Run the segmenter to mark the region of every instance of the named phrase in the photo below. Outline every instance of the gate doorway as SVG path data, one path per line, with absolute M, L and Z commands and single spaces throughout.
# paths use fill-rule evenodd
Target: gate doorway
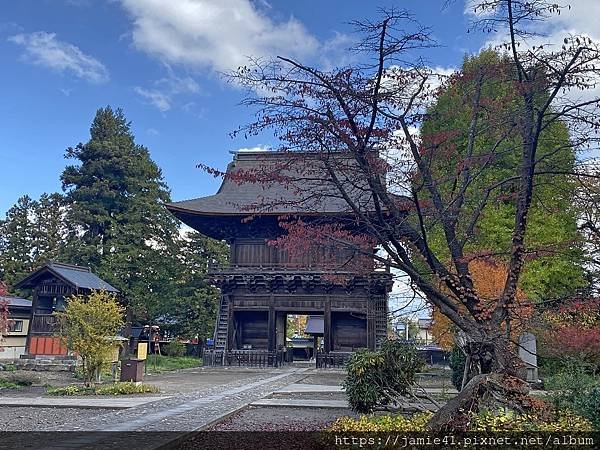
M 285 346 L 290 353 L 292 362 L 314 362 L 316 365 L 316 358 L 317 352 L 323 348 L 323 314 L 313 313 L 310 314 L 284 313 L 285 319 Z

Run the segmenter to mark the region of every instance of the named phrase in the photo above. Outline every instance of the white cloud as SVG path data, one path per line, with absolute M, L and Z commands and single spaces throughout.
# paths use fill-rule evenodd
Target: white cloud
M 259 145 L 258 146 L 252 147 L 246 147 L 237 149 L 236 152 L 264 152 L 269 151 L 271 150 L 269 146 Z
M 572 7 L 562 9 L 560 15 L 556 14 L 550 16 L 546 19 L 530 23 L 524 23 L 522 26 L 537 34 L 524 40 L 518 48 L 522 51 L 543 45 L 545 51 L 559 51 L 566 36 L 583 35 L 591 38 L 597 42 L 600 42 L 600 30 L 597 25 L 600 14 L 600 0 L 577 0 L 570 3 Z M 600 97 L 600 78 L 595 87 L 587 90 L 571 89 L 559 95 L 556 102 L 571 101 L 578 102 Z M 490 35 L 482 47 L 502 48 L 502 44 L 508 42 L 508 34 L 506 30 L 500 29 Z M 475 19 L 478 18 L 473 14 L 472 9 L 466 8 L 465 13 Z M 476 0 L 467 0 L 472 4 Z
M 597 25 L 598 19 L 600 16 L 600 2 L 597 0 L 577 0 L 571 3 L 571 7 L 562 9 L 560 14 L 551 15 L 545 20 L 540 20 L 535 22 L 525 23 L 521 25 L 538 34 L 538 36 L 528 38 L 526 43 L 530 46 L 544 44 L 554 44 L 558 49 L 562 44 L 564 38 L 569 35 L 576 34 L 582 34 L 590 37 L 596 40 L 600 40 L 600 30 Z M 483 47 L 498 45 L 508 40 L 508 35 L 506 30 L 499 29 L 497 32 L 490 34 Z M 475 0 L 466 0 L 465 14 L 476 20 L 482 15 L 473 13 L 472 5 L 478 2 Z M 521 45 L 520 50 L 524 50 Z
M 285 21 L 276 22 L 265 15 L 264 8 L 258 10 L 251 0 L 171 0 L 167 2 L 163 0 L 121 0 L 122 5 L 133 21 L 132 40 L 137 48 L 159 58 L 163 62 L 179 64 L 197 68 L 206 68 L 217 71 L 229 71 L 247 63 L 247 57 L 267 57 L 279 54 L 297 57 L 317 54 L 320 44 L 304 27 L 298 20 L 291 18 Z
M 109 73 L 107 68 L 99 61 L 93 57 L 84 53 L 76 46 L 57 39 L 56 34 L 43 31 L 39 31 L 29 34 L 21 33 L 8 38 L 9 41 L 23 47 L 24 51 L 22 59 L 33 64 L 49 68 L 58 72 L 63 73 L 67 72 L 77 77 L 93 83 L 103 83 L 109 81 Z
M 134 88 L 135 92 L 149 100 L 151 104 L 158 108 L 161 112 L 165 112 L 172 107 L 174 97 L 181 94 L 198 94 L 200 91 L 200 86 L 194 79 L 189 76 L 180 77 L 175 74 L 171 67 L 167 66 L 168 76 L 155 81 L 152 88 L 145 88 L 138 86 Z M 184 106 L 188 104 L 194 102 L 187 102 Z
M 159 131 L 153 128 L 148 128 L 146 131 L 148 135 L 154 136 L 158 136 L 160 134 Z
M 134 89 L 136 93 L 150 101 L 150 103 L 160 110 L 162 112 L 167 112 L 171 107 L 171 102 L 170 97 L 158 90 L 154 89 L 146 89 L 137 85 Z

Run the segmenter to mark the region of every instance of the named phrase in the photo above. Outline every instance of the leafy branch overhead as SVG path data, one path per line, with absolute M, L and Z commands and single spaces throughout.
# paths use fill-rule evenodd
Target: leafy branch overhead
M 516 324 L 520 292 L 525 291 L 530 301 L 559 301 L 589 288 L 581 255 L 588 251 L 577 228 L 580 213 L 574 200 L 597 175 L 580 166 L 586 151 L 599 145 L 598 98 L 591 92 L 600 77 L 600 46 L 586 36 L 569 35 L 556 45 L 529 45 L 527 39 L 538 32 L 540 23 L 563 8 L 552 1 L 493 0 L 473 2 L 476 12 L 472 29 L 484 30 L 502 41 L 501 45 L 465 60 L 463 67 L 450 77 L 433 73 L 424 60 L 434 43 L 430 29 L 419 24 L 408 12 L 393 9 L 382 11 L 380 21 L 359 21 L 354 24 L 362 40 L 354 47 L 359 63 L 326 71 L 284 56 L 271 60 L 256 59 L 228 76 L 231 82 L 248 89 L 244 104 L 256 110 L 256 120 L 237 129 L 233 135 L 272 132 L 281 140 L 280 151 L 288 153 L 296 165 L 287 187 L 315 203 L 332 197 L 347 204 L 347 226 L 374 240 L 382 252 L 373 258 L 405 274 L 434 307 L 467 336 L 466 351 L 470 353 L 476 373 L 518 375 L 521 368 L 510 331 Z M 490 299 L 475 285 L 471 262 L 480 258 L 506 267 L 498 291 Z M 358 252 L 368 252 L 318 220 L 303 225 Z M 237 181 L 257 183 L 256 173 L 248 173 Z M 441 411 L 432 421 L 440 425 L 450 416 Z M 289 225 L 289 246 L 305 231 L 294 233 Z M 497 382 L 480 376 L 477 382 L 491 385 Z M 507 397 L 520 391 L 507 387 Z M 325 184 L 334 189 L 319 190 Z

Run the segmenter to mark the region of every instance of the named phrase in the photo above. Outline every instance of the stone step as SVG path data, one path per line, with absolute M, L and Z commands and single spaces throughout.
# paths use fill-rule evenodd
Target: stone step
M 74 356 L 68 355 L 21 355 L 19 359 L 22 360 L 34 360 L 38 361 L 41 360 L 64 361 L 75 361 L 78 359 Z
M 76 368 L 76 364 L 47 364 L 25 363 L 21 363 L 16 365 L 21 370 L 44 371 L 54 371 L 59 372 L 66 371 L 73 372 Z
M 289 385 L 274 392 L 281 394 L 288 393 L 335 393 L 344 392 L 342 386 L 338 385 L 319 385 L 311 384 L 293 383 Z
M 148 397 L 140 397 L 131 398 L 114 398 L 110 397 L 104 398 L 50 398 L 38 397 L 28 398 L 10 397 L 0 398 L 0 406 L 42 407 L 63 408 L 83 408 L 100 409 L 104 408 L 115 409 L 124 409 L 136 407 L 157 401 L 161 401 L 170 397 L 160 397 L 156 396 Z
M 349 408 L 348 402 L 344 400 L 331 400 L 309 399 L 270 398 L 264 398 L 251 403 L 251 406 L 276 407 L 291 407 L 314 408 L 341 409 L 345 409 Z

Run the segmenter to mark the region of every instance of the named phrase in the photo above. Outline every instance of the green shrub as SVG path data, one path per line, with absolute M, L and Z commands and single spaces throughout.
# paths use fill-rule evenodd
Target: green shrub
M 21 389 L 23 386 L 16 383 L 12 381 L 9 381 L 5 379 L 0 379 L 0 390 L 3 389 Z
M 546 389 L 550 392 L 550 397 L 556 409 L 572 408 L 577 399 L 586 396 L 591 389 L 600 386 L 600 380 L 594 373 L 590 373 L 589 368 L 582 364 L 574 363 L 563 367 L 562 371 L 550 376 L 546 379 L 544 384 Z
M 346 365 L 347 375 L 343 383 L 351 408 L 355 411 L 364 413 L 373 411 L 375 407 L 393 404 L 398 397 L 408 394 L 410 388 L 415 382 L 416 373 L 425 365 L 420 357 L 415 346 L 411 344 L 398 341 L 387 341 L 383 343 L 380 351 L 375 352 L 364 349 L 356 352 L 351 356 Z
M 463 379 L 465 363 L 466 363 L 466 358 L 462 350 L 456 345 L 453 345 L 450 357 L 449 365 L 452 370 L 452 375 L 451 380 L 456 389 L 460 391 L 462 387 L 462 383 Z
M 548 419 L 544 420 L 532 415 L 521 415 L 509 410 L 501 410 L 493 412 L 485 411 L 478 414 L 473 413 L 469 415 L 468 431 L 481 431 L 490 432 L 507 431 L 578 432 L 591 431 L 592 427 L 588 420 L 567 410 L 561 412 Z M 362 416 L 357 419 L 346 417 L 339 418 L 330 426 L 329 431 L 340 432 L 421 432 L 427 430 L 427 424 L 433 415 L 430 411 L 407 417 L 402 415 Z
M 46 394 L 54 396 L 65 396 L 88 395 L 94 395 L 96 390 L 92 387 L 87 387 L 76 385 L 67 385 L 69 386 L 53 388 L 51 387 L 47 389 Z
M 136 394 L 153 393 L 157 393 L 160 391 L 156 386 L 143 384 L 136 385 L 136 383 L 132 382 L 121 382 L 97 387 L 94 392 L 98 395 L 125 395 Z
M 575 398 L 573 407 L 575 411 L 590 421 L 596 431 L 600 431 L 600 385 L 592 388 L 587 392 Z
M 86 387 L 78 385 L 73 385 L 57 388 L 50 388 L 45 392 L 49 395 L 56 396 L 97 395 L 126 395 L 152 393 L 158 393 L 159 389 L 155 386 L 143 384 L 137 385 L 133 382 L 119 382 L 114 384 L 100 385 L 92 387 Z
M 176 341 L 172 341 L 165 345 L 163 349 L 164 354 L 168 356 L 179 357 L 185 356 L 186 352 L 186 347 L 183 343 Z

